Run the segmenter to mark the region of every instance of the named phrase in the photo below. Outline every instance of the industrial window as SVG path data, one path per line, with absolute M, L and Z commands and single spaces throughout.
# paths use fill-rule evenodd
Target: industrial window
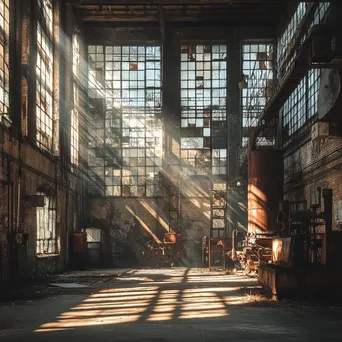
M 307 101 L 306 84 L 307 80 L 305 76 L 301 81 L 297 87 L 292 93 L 284 104 L 282 111 L 283 111 L 283 121 L 286 135 L 290 136 L 294 133 L 301 127 L 303 126 L 307 118 L 306 115 L 306 105 Z
M 92 165 L 96 165 L 96 177 L 101 178 L 100 172 L 103 165 L 103 173 L 106 196 L 157 196 L 159 189 L 159 174 L 162 164 L 162 128 L 160 116 L 161 112 L 161 48 L 157 45 L 141 45 L 139 46 L 89 46 L 88 51 L 91 62 L 96 68 L 92 72 L 89 88 L 89 93 L 91 97 L 105 100 L 104 109 L 104 123 L 96 134 L 100 137 L 105 131 L 105 136 L 94 143 L 95 153 L 92 154 Z M 101 122 L 95 125 L 101 127 Z
M 285 66 L 285 70 L 281 70 L 286 59 L 292 51 L 293 44 L 293 40 L 298 33 L 298 29 L 304 18 L 308 12 L 312 7 L 310 6 L 315 6 L 313 17 L 309 19 L 311 20 L 310 25 L 307 26 L 301 41 L 303 42 L 306 40 L 308 32 L 312 27 L 314 25 L 320 24 L 326 21 L 328 12 L 330 7 L 330 2 L 320 2 L 316 4 L 309 2 L 300 2 L 298 5 L 296 10 L 289 23 L 278 40 L 277 56 L 278 70 L 278 77 L 281 78 L 286 70 L 293 62 L 296 56 L 295 52 L 291 58 L 287 61 Z
M 71 163 L 76 166 L 78 165 L 79 157 L 79 111 L 80 101 L 79 97 L 80 77 L 80 51 L 79 36 L 76 34 L 74 34 L 72 40 L 72 48 L 73 56 L 72 54 L 73 66 L 73 108 L 71 111 Z
M 37 223 L 37 245 L 36 252 L 37 250 L 37 255 L 52 254 L 58 253 L 58 249 L 56 225 L 56 196 L 48 196 L 42 192 L 37 194 L 45 197 L 45 203 L 44 207 L 39 207 L 36 209 Z
M 307 93 L 308 99 L 308 118 L 312 117 L 313 116 L 317 113 L 318 109 L 318 101 L 320 82 L 320 70 L 318 69 L 313 69 L 309 71 L 308 76 L 308 95 Z
M 256 146 L 273 146 L 275 142 L 275 138 L 273 137 L 257 137 L 256 140 Z M 248 146 L 250 139 L 250 137 L 242 137 L 242 146 L 246 147 L 247 146 Z
M 283 119 L 283 124 L 284 128 L 283 133 L 284 142 L 286 142 L 298 129 L 304 125 L 304 123 L 316 114 L 318 110 L 318 99 L 320 83 L 320 69 L 311 69 L 305 77 L 301 81 L 294 92 L 290 96 L 285 103 L 281 111 Z M 330 8 L 330 3 L 321 2 L 313 6 L 316 6 L 309 29 L 314 25 L 315 25 L 325 22 Z M 297 12 L 300 7 L 305 5 L 307 10 L 309 3 L 301 3 L 298 7 Z
M 277 58 L 277 63 L 282 64 L 282 59 L 286 58 L 286 52 L 290 43 L 291 43 L 296 34 L 297 29 L 304 18 L 306 14 L 309 7 L 309 2 L 300 2 L 297 7 L 295 12 L 290 21 L 283 32 L 278 41 Z
M 38 5 L 39 13 L 37 25 L 37 51 L 36 84 L 37 88 L 36 97 L 36 114 L 37 142 L 38 146 L 51 151 L 53 142 L 53 8 L 51 0 L 38 0 Z
M 273 52 L 274 48 L 273 44 L 265 43 L 261 44 L 242 44 L 242 70 L 244 79 L 247 83 L 248 87 L 242 90 L 242 110 L 243 116 L 242 120 L 243 132 L 243 137 L 250 137 L 250 129 L 253 127 L 258 126 L 260 116 L 273 92 L 273 79 L 274 75 L 273 68 Z M 262 143 L 267 145 L 267 139 L 265 138 Z M 243 139 L 243 145 L 247 140 Z M 271 139 L 268 144 L 272 144 Z
M 104 129 L 105 120 L 104 117 L 105 96 L 104 73 L 104 46 L 89 46 L 88 49 L 89 54 L 88 61 L 88 87 L 89 103 L 91 111 L 87 126 L 88 148 L 88 175 L 91 181 L 89 189 L 92 194 L 101 195 L 101 196 L 105 195 L 105 182 L 104 178 L 105 168 L 105 157 L 103 153 L 105 136 Z
M 8 52 L 9 30 L 9 0 L 1 0 L 0 3 L 0 65 L 0 117 L 4 115 L 9 119 L 9 83 Z
M 226 109 L 227 65 L 227 50 L 226 45 L 199 45 L 181 45 L 181 161 L 184 174 L 192 175 L 223 175 L 227 174 L 227 115 Z
M 88 46 L 89 60 L 89 68 L 88 89 L 90 98 L 94 99 L 97 98 L 104 98 L 104 46 Z
M 320 2 L 317 6 L 317 7 L 314 14 L 313 21 L 313 25 L 317 25 L 325 21 L 330 7 L 330 3 L 328 2 Z

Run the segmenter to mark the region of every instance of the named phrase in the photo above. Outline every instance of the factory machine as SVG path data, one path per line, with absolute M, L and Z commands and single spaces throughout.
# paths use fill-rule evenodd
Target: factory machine
M 165 259 L 170 257 L 172 258 L 179 259 L 186 256 L 186 251 L 183 245 L 183 238 L 182 233 L 178 232 L 173 233 L 168 233 L 164 234 L 163 242 L 153 240 L 149 241 L 147 245 L 148 252 L 150 257 L 159 258 L 163 258 Z
M 333 233 L 332 228 L 332 198 L 333 194 L 331 189 L 322 189 L 319 187 L 311 189 L 310 196 L 310 203 L 308 207 L 306 202 L 281 201 L 279 205 L 278 217 L 278 221 L 282 226 L 280 237 L 275 237 L 272 242 L 272 263 L 286 265 L 305 265 L 326 264 L 328 255 L 327 243 Z
M 330 296 L 340 296 L 340 289 L 342 285 L 342 232 L 333 230 L 332 200 L 334 195 L 331 189 L 322 189 L 318 187 L 311 189 L 309 205 L 305 202 L 281 201 L 279 205 L 278 220 L 282 227 L 281 231 L 272 240 L 272 257 L 269 263 L 260 265 L 258 275 L 260 283 L 278 297 L 293 296 L 304 296 L 311 295 L 323 297 Z
M 247 275 L 257 275 L 260 265 L 272 262 L 272 244 L 273 238 L 279 234 L 281 230 L 281 226 L 277 220 L 278 205 L 279 201 L 283 196 L 283 156 L 281 152 L 272 148 L 261 148 L 254 151 L 250 151 L 248 157 L 248 231 L 239 249 L 236 237 L 237 231 L 233 232 L 232 241 L 233 239 L 231 256 L 232 260 L 240 263 L 242 268 Z
M 233 233 L 232 251 L 231 255 L 233 260 L 239 261 L 246 274 L 254 274 L 258 276 L 259 282 L 277 296 L 316 294 L 322 295 L 339 293 L 342 286 L 342 232 L 333 230 L 333 193 L 331 189 L 316 187 L 312 188 L 308 200 L 298 201 L 283 200 L 283 159 L 281 151 L 269 148 L 260 148 L 249 152 L 248 175 L 248 231 L 241 248 L 236 248 Z
M 322 189 L 319 187 L 311 190 L 309 207 L 306 202 L 281 201 L 279 205 L 278 221 L 282 226 L 281 234 L 273 239 L 272 244 L 272 263 L 291 266 L 298 265 L 305 265 L 326 264 L 327 260 L 327 242 L 333 232 L 332 229 L 332 189 Z

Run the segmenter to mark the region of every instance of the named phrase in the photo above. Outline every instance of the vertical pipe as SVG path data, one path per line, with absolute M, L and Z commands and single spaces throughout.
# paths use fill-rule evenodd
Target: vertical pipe
M 14 219 L 14 182 L 11 182 L 10 189 L 11 189 L 10 193 L 11 211 L 10 216 L 11 214 L 10 222 L 11 220 L 11 237 L 10 241 L 11 245 L 11 255 L 10 270 L 11 280 L 15 280 L 17 271 L 16 268 L 16 255 L 15 240 Z
M 329 267 L 334 264 L 333 245 L 332 247 L 333 241 L 332 243 L 333 238 L 332 236 L 333 214 L 332 210 L 333 202 L 333 190 L 331 189 L 324 189 L 323 191 L 324 207 L 324 217 L 326 228 L 326 266 Z
M 11 215 L 11 208 L 10 210 L 11 205 L 10 198 L 10 186 L 11 178 L 10 161 L 8 157 L 7 157 L 6 163 L 7 162 L 7 214 L 7 264 L 8 269 L 6 270 L 7 272 L 7 279 L 11 277 L 11 269 L 12 249 L 11 251 L 12 243 L 12 236 Z

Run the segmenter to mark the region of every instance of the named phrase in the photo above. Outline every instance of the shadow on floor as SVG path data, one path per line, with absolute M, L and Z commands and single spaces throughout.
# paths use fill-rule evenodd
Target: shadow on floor
M 8 306 L 1 309 L 0 314 L 7 314 L 0 321 L 0 328 L 4 333 L 5 341 L 19 341 L 23 338 L 34 341 L 68 341 L 75 338 L 85 341 L 137 341 L 141 342 L 174 341 L 202 341 L 212 342 L 232 340 L 239 341 L 249 340 L 270 341 L 315 341 L 321 339 L 335 341 L 340 336 L 341 312 L 327 309 L 319 310 L 314 307 L 286 307 L 261 295 L 260 288 L 255 280 L 241 275 L 226 275 L 220 272 L 212 272 L 196 269 L 183 269 L 143 270 L 128 274 L 93 293 L 59 296 L 17 306 Z

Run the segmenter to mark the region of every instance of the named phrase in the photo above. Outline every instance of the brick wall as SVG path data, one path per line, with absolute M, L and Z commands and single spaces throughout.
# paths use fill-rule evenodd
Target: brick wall
M 70 111 L 73 106 L 70 87 L 72 83 L 71 37 L 74 27 L 78 25 L 70 6 L 62 5 L 60 0 L 54 1 L 54 53 L 53 102 L 54 137 L 53 146 L 54 154 L 40 150 L 35 144 L 36 134 L 36 28 L 35 21 L 38 15 L 37 3 L 23 0 L 15 1 L 17 19 L 10 23 L 13 31 L 13 38 L 17 39 L 18 50 L 13 54 L 10 65 L 10 110 L 12 122 L 12 138 L 6 132 L 4 144 L 0 145 L 0 280 L 24 278 L 65 270 L 69 262 L 71 233 L 84 225 L 85 180 L 83 174 L 71 173 L 70 156 Z M 27 200 L 27 196 L 34 195 L 40 186 L 48 186 L 56 197 L 56 226 L 59 242 L 57 255 L 38 258 L 36 253 L 37 227 L 37 210 Z M 27 245 L 17 245 L 14 238 L 18 233 L 29 233 Z M 83 98 L 80 105 L 80 113 L 87 111 Z M 84 155 L 85 140 L 82 134 L 84 146 L 80 150 Z M 23 140 L 19 144 L 18 136 Z M 82 119 L 80 124 L 84 125 Z
M 87 210 L 89 227 L 102 228 L 102 248 L 104 263 L 108 263 L 122 267 L 129 265 L 146 265 L 158 263 L 158 259 L 147 258 L 147 243 L 151 240 L 158 239 L 162 241 L 164 234 L 175 229 L 170 229 L 172 217 L 169 209 L 173 196 L 150 198 L 105 198 L 89 200 Z M 209 235 L 210 221 L 210 199 L 208 189 L 211 181 L 200 179 L 192 180 L 182 186 L 180 227 L 184 240 L 184 245 L 187 255 L 182 261 L 188 265 L 198 265 L 201 261 L 201 240 L 203 236 Z
M 21 182 L 20 201 L 18 201 L 19 185 L 19 157 L 18 142 L 14 140 L 10 141 L 6 133 L 6 142 L 1 153 L 0 174 L 0 217 L 2 218 L 0 226 L 0 251 L 1 255 L 0 272 L 0 280 L 6 280 L 12 277 L 24 278 L 43 275 L 47 273 L 59 272 L 66 269 L 68 263 L 70 234 L 76 229 L 74 215 L 82 215 L 82 212 L 76 210 L 82 207 L 82 192 L 75 176 L 69 173 L 68 167 L 61 166 L 60 161 L 41 151 L 27 142 L 21 144 Z M 56 189 L 57 207 L 57 220 L 56 225 L 60 242 L 58 255 L 37 258 L 36 249 L 37 227 L 36 208 L 31 206 L 26 197 L 37 193 L 37 187 L 47 184 L 51 189 Z M 28 245 L 16 245 L 13 240 L 16 233 L 29 233 Z M 18 213 L 18 203 L 19 205 L 19 217 Z
M 291 200 L 304 200 L 310 201 L 310 190 L 312 187 L 331 188 L 333 191 L 333 229 L 342 229 L 342 215 L 342 138 L 328 138 L 326 139 L 312 141 L 308 139 L 303 145 L 294 151 L 288 153 L 284 159 L 285 179 L 285 197 Z

